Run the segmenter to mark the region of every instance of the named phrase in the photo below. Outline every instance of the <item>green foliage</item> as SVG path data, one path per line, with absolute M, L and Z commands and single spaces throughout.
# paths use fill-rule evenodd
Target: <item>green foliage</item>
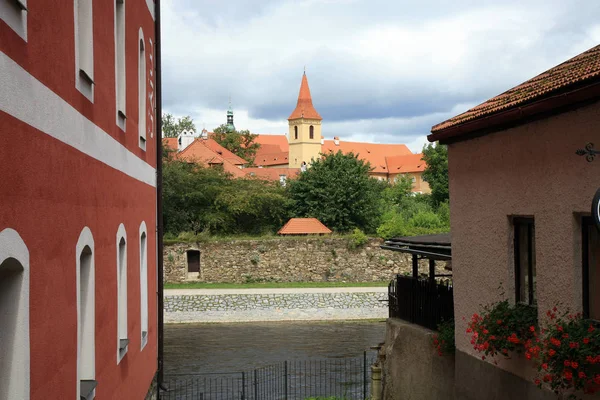
M 168 113 L 164 113 L 162 119 L 162 127 L 163 137 L 178 137 L 183 130 L 190 130 L 196 133 L 196 128 L 192 119 L 189 115 L 182 118 L 178 118 L 176 122 L 173 115 Z
M 440 233 L 449 231 L 449 209 L 447 203 L 442 203 L 438 208 L 434 208 L 431 204 L 431 197 L 428 195 L 411 195 L 401 200 L 401 204 L 394 204 L 382 215 L 382 222 L 377 231 L 378 236 L 387 239 L 400 236 L 411 236 Z
M 448 201 L 449 197 L 448 182 L 448 151 L 447 146 L 438 143 L 434 144 L 431 143 L 423 147 L 423 160 L 428 164 L 422 176 L 424 180 L 428 182 L 431 189 L 431 194 L 434 204 L 437 205 L 443 202 Z
M 356 227 L 350 235 L 348 241 L 348 248 L 351 249 L 356 249 L 361 247 L 368 243 L 368 236 L 359 229 L 357 228 Z
M 247 130 L 227 132 L 227 126 L 223 124 L 214 129 L 213 139 L 228 150 L 252 164 L 253 164 L 256 152 L 260 147 L 260 144 L 254 142 L 258 135 L 252 134 Z
M 455 324 L 453 319 L 441 322 L 437 327 L 438 333 L 432 336 L 432 343 L 436 350 L 439 356 L 448 355 L 454 355 L 455 351 Z
M 384 198 L 387 204 L 391 204 L 401 206 L 407 201 L 409 201 L 411 196 L 413 196 L 412 191 L 413 186 L 412 179 L 406 175 L 399 175 L 396 181 L 393 185 L 389 185 L 384 191 Z
M 376 228 L 380 219 L 382 195 L 386 185 L 368 176 L 371 166 L 351 153 L 346 154 L 339 151 L 334 154 L 330 154 L 313 162 L 308 170 L 300 175 L 298 179 L 290 181 L 288 185 L 296 216 L 301 217 L 314 217 L 318 219 L 331 229 L 340 232 L 348 232 L 355 228 L 368 232 L 373 232 Z
M 173 233 L 190 232 L 195 235 L 201 232 L 221 235 L 234 234 L 262 234 L 278 230 L 289 217 L 290 202 L 285 189 L 277 183 L 253 179 L 232 179 L 219 168 L 207 168 L 200 165 L 178 161 L 164 162 L 163 171 L 163 212 L 165 231 Z

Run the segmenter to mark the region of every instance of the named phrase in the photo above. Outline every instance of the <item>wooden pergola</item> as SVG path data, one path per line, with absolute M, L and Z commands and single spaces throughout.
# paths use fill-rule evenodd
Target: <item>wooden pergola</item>
M 383 249 L 412 254 L 412 277 L 417 279 L 419 274 L 419 265 L 418 263 L 420 259 L 429 259 L 429 281 L 434 282 L 436 277 L 440 277 L 453 276 L 450 274 L 435 274 L 436 261 L 451 261 L 452 257 L 451 252 L 451 237 L 450 233 L 404 237 L 399 237 L 387 240 L 384 244 L 380 246 Z

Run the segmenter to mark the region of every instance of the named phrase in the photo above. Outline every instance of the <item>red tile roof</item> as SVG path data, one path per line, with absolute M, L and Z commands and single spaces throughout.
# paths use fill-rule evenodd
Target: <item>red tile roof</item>
M 268 153 L 280 151 L 287 152 L 289 151 L 289 146 L 288 141 L 286 135 L 276 134 L 260 134 L 256 137 L 255 142 L 261 145 L 260 151 L 264 149 L 268 149 Z
M 329 234 L 333 232 L 324 225 L 316 218 L 292 218 L 279 230 L 278 234 L 283 235 L 317 234 Z
M 302 79 L 296 108 L 289 117 L 288 120 L 303 118 L 322 120 L 322 118 L 316 110 L 313 105 L 309 87 L 307 79 L 305 72 Z
M 258 166 L 286 165 L 290 163 L 288 159 L 289 153 L 287 152 L 276 152 L 278 153 L 258 154 L 255 158 L 254 163 Z
M 248 164 L 248 162 L 225 148 L 213 139 L 197 139 L 200 141 L 207 147 L 215 152 L 225 159 L 229 161 L 235 165 L 243 165 Z
M 507 91 L 459 115 L 432 127 L 429 139 L 433 141 L 438 140 L 435 135 L 449 128 L 454 127 L 520 107 L 533 102 L 546 98 L 592 81 L 597 81 L 600 76 L 600 45 L 599 45 Z
M 344 154 L 351 153 L 358 154 L 360 159 L 368 161 L 373 169 L 373 172 L 382 173 L 388 173 L 386 157 L 406 155 L 411 155 L 412 153 L 405 144 L 379 144 L 359 142 L 353 142 L 339 141 L 339 145 L 336 145 L 334 140 L 325 140 L 322 146 L 322 153 L 326 154 L 330 152 L 336 153 L 340 149 Z
M 224 171 L 232 174 L 234 178 L 244 177 L 245 175 L 242 169 L 238 168 L 237 166 L 214 151 L 205 144 L 203 139 L 197 139 L 193 142 L 177 155 L 179 159 L 190 162 L 195 162 L 208 165 L 213 165 L 218 164 L 223 166 Z
M 163 146 L 170 150 L 177 151 L 178 149 L 178 139 L 173 137 L 169 137 L 167 138 L 163 138 Z
M 256 178 L 274 181 L 279 181 L 281 175 L 285 175 L 287 179 L 294 179 L 299 174 L 300 170 L 299 168 L 256 168 L 252 167 L 250 168 L 245 168 L 242 170 L 246 175 L 248 177 L 256 177 Z
M 398 173 L 421 172 L 425 170 L 426 164 L 424 160 L 422 160 L 422 154 L 412 154 L 408 155 L 392 156 L 386 158 L 388 169 L 390 174 Z

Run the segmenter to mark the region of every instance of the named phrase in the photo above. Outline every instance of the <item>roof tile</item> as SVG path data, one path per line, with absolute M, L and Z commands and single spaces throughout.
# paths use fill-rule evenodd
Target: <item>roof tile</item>
M 329 234 L 333 232 L 324 225 L 316 218 L 292 218 L 279 230 L 278 234 L 282 235 L 309 234 Z

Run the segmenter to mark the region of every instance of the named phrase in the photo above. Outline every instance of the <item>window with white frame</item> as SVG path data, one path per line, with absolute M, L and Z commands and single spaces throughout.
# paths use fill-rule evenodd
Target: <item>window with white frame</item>
M 126 75 L 125 52 L 125 0 L 115 0 L 115 76 L 116 98 L 116 118 L 117 124 L 124 132 L 126 128 Z
M 27 16 L 28 12 L 27 5 L 27 0 L 2 0 L 0 3 L 0 20 L 2 20 L 26 42 L 27 42 Z
M 0 399 L 21 399 L 28 400 L 30 396 L 30 353 L 29 330 L 29 252 L 25 244 L 17 232 L 12 229 L 8 228 L 0 232 Z
M 125 229 L 123 224 L 121 224 L 117 234 L 117 296 L 118 317 L 117 358 L 117 362 L 118 364 L 127 352 L 129 342 L 127 328 L 127 246 Z
M 139 51 L 138 74 L 139 79 L 138 88 L 139 118 L 138 122 L 139 134 L 139 145 L 144 151 L 146 148 L 146 76 L 145 47 L 143 33 L 140 28 L 139 35 Z
M 93 30 L 93 13 L 92 0 L 75 0 L 75 19 L 76 79 L 76 88 L 87 98 L 93 102 L 94 88 L 94 63 Z
M 140 241 L 139 245 L 140 249 L 140 296 L 141 306 L 140 310 L 141 326 L 141 348 L 143 349 L 147 343 L 148 339 L 148 278 L 147 255 L 147 237 L 146 226 L 144 222 L 140 226 Z
M 78 399 L 93 399 L 95 395 L 95 390 L 97 383 L 95 376 L 95 276 L 94 253 L 94 241 L 90 230 L 86 227 L 82 232 L 76 247 L 76 251 L 78 255 L 76 268 L 77 282 L 77 317 L 78 345 L 77 349 Z

